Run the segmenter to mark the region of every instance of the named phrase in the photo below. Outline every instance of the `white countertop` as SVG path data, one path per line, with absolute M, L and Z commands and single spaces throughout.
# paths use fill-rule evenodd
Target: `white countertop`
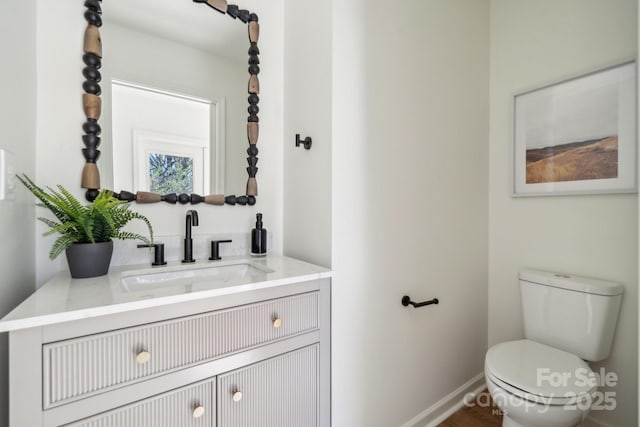
M 67 271 L 59 273 L 30 296 L 0 321 L 0 332 L 5 332 L 106 315 L 231 294 L 330 277 L 332 273 L 329 269 L 287 257 L 269 255 L 265 257 L 229 257 L 219 261 L 202 261 L 191 264 L 182 264 L 178 262 L 170 262 L 167 266 L 153 267 L 146 265 L 111 267 L 108 275 L 86 279 L 72 279 Z M 142 289 L 132 290 L 123 285 L 123 278 L 139 275 L 147 275 L 156 273 L 181 272 L 217 266 L 230 266 L 238 264 L 248 264 L 254 267 L 253 274 L 214 281 L 184 279 L 170 284 L 150 285 Z

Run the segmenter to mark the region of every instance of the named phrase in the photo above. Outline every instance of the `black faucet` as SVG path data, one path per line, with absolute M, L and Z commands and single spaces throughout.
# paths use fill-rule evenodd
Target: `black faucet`
M 184 243 L 184 258 L 181 263 L 192 263 L 196 261 L 193 258 L 193 249 L 192 230 L 192 226 L 198 226 L 198 213 L 194 210 L 189 210 L 186 214 L 186 229 Z

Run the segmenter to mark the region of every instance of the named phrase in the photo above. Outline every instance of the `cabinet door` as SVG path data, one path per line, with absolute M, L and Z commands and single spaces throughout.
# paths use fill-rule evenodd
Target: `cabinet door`
M 319 425 L 319 345 L 315 344 L 259 363 L 218 377 L 218 427 L 248 427 L 252 426 L 269 427 L 313 427 Z
M 214 427 L 215 419 L 215 389 L 214 380 L 207 381 L 175 390 L 147 399 L 68 425 L 68 427 Z

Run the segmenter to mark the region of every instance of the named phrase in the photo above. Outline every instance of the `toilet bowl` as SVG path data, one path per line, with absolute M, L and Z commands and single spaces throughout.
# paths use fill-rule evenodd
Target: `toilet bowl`
M 485 376 L 488 389 L 495 403 L 503 413 L 503 427 L 573 427 L 583 420 L 588 413 L 597 390 L 592 371 L 585 362 L 573 354 L 525 339 L 498 344 L 489 350 L 485 358 Z
M 624 288 L 621 284 L 602 280 L 534 270 L 522 270 L 519 275 L 525 339 L 496 344 L 488 350 L 485 359 L 485 376 L 487 387 L 495 403 L 503 413 L 503 427 L 574 427 L 586 417 L 597 395 L 597 378 L 585 361 L 601 361 L 609 356 Z

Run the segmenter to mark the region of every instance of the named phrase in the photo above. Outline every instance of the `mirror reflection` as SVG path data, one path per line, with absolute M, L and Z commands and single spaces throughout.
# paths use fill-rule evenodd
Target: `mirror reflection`
M 223 166 L 216 163 L 218 155 L 211 156 L 211 150 L 216 148 L 216 130 L 219 126 L 215 112 L 212 118 L 212 110 L 221 106 L 208 100 L 195 98 L 114 80 L 111 84 L 111 91 L 114 174 L 114 184 L 133 182 L 133 188 L 142 191 L 149 191 L 160 194 L 177 193 L 210 193 L 210 163 L 203 160 L 209 158 L 215 169 Z
M 112 0 L 103 4 L 103 25 L 101 29 L 103 52 L 102 86 L 103 114 L 101 120 L 105 141 L 101 168 L 108 187 L 116 190 L 131 189 L 162 194 L 173 193 L 221 194 L 241 190 L 246 182 L 246 139 L 247 27 L 192 2 L 160 2 L 148 0 Z

